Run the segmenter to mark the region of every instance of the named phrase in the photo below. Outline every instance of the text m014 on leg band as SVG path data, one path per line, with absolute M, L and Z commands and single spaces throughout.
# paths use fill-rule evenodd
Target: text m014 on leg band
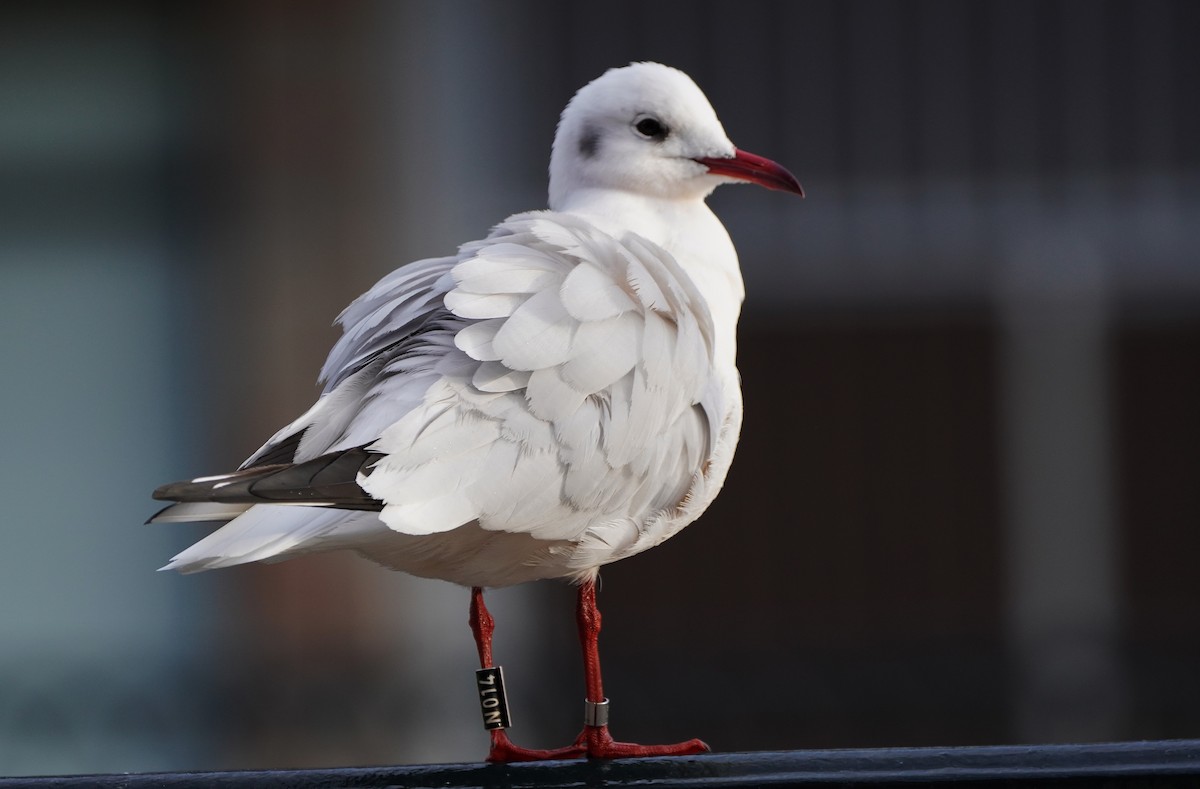
M 511 726 L 511 721 L 504 684 L 502 667 L 496 666 L 476 670 L 477 687 L 479 694 L 480 706 L 485 730 L 505 729 Z

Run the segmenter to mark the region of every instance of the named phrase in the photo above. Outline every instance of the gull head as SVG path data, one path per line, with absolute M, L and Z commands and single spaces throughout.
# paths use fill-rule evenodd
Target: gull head
M 579 90 L 565 108 L 557 130 L 550 163 L 550 208 L 559 210 L 577 190 L 596 189 L 623 191 L 647 197 L 671 200 L 703 200 L 721 183 L 750 182 L 803 195 L 799 182 L 788 171 L 772 161 L 737 149 L 727 136 L 709 101 L 692 79 L 679 70 L 655 63 L 643 62 L 612 69 Z

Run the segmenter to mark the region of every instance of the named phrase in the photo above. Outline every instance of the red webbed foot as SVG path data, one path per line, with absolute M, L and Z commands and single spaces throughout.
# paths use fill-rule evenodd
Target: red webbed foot
M 580 758 L 587 754 L 586 746 L 578 742 L 566 747 L 555 749 L 531 749 L 523 748 L 512 743 L 503 729 L 491 731 L 492 743 L 487 762 L 509 762 L 536 761 Z
M 607 724 L 599 726 L 585 726 L 575 745 L 585 747 L 588 758 L 597 759 L 605 759 L 694 755 L 711 751 L 707 744 L 696 738 L 681 743 L 658 745 L 645 745 L 615 741 L 609 732 Z

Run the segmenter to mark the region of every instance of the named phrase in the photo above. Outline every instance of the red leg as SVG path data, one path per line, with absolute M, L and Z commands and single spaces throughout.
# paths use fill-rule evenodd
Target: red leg
M 588 580 L 580 586 L 578 594 L 577 619 L 583 655 L 587 701 L 593 704 L 605 704 L 607 700 L 603 692 L 598 649 L 598 637 L 601 625 L 601 616 L 596 604 L 596 590 L 594 580 Z M 596 725 L 586 724 L 576 743 L 585 747 L 589 758 L 611 759 L 615 758 L 678 755 L 691 755 L 706 752 L 710 750 L 699 738 L 676 744 L 648 746 L 614 741 L 609 732 L 606 722 L 602 721 Z M 605 706 L 603 715 L 606 720 L 607 710 Z
M 585 747 L 580 743 L 554 750 L 525 749 L 513 744 L 508 737 L 504 729 L 494 729 L 489 731 L 491 736 L 491 746 L 487 760 L 493 762 L 528 761 L 574 758 L 584 755 Z M 488 668 L 494 665 L 492 661 L 492 637 L 494 630 L 494 621 L 483 602 L 482 588 L 476 587 L 472 589 L 470 611 L 470 624 L 476 643 L 479 654 L 481 668 Z

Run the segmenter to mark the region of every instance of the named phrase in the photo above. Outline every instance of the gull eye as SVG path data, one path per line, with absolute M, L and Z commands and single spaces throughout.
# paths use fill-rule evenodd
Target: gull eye
M 636 120 L 634 126 L 635 130 L 644 137 L 656 141 L 662 141 L 668 136 L 669 132 L 668 128 L 656 118 L 650 116 L 646 116 Z

